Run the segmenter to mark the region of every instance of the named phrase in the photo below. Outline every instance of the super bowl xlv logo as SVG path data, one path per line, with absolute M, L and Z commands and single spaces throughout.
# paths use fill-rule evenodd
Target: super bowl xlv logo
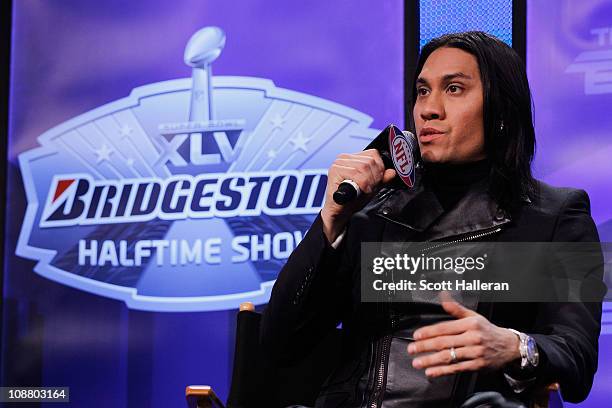
M 361 148 L 378 133 L 369 127 L 371 118 L 348 107 L 305 94 L 276 87 L 271 80 L 248 77 L 212 76 L 211 65 L 222 53 L 226 37 L 221 29 L 209 26 L 195 33 L 185 49 L 185 61 L 192 71 L 191 78 L 159 82 L 134 89 L 129 96 L 75 117 L 45 132 L 38 139 L 41 146 L 18 156 L 28 203 L 16 254 L 37 261 L 34 271 L 54 281 L 100 295 L 125 301 L 129 307 L 147 310 L 170 311 L 218 310 L 237 307 L 244 300 L 265 304 L 276 275 L 323 205 L 327 168 L 337 153 L 350 147 Z
M 225 44 L 225 35 L 221 29 L 214 27 L 210 27 L 199 31 L 190 39 L 185 50 L 184 59 L 185 63 L 192 67 L 192 84 L 189 113 L 189 121 L 184 123 L 178 122 L 159 125 L 160 136 L 158 140 L 163 150 L 158 162 L 164 163 L 171 162 L 172 166 L 183 167 L 191 165 L 217 165 L 223 162 L 231 163 L 237 158 L 244 144 L 244 127 L 245 121 L 241 119 L 232 119 L 220 121 L 215 121 L 215 113 L 213 99 L 212 76 L 212 62 L 219 57 Z M 211 145 L 210 141 L 215 143 L 220 153 L 205 153 L 205 147 Z M 208 144 L 203 143 L 206 136 Z M 230 139 L 234 141 L 233 147 Z

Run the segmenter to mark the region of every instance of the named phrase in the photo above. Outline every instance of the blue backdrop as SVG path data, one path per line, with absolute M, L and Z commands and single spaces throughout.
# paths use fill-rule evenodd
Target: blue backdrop
M 317 204 L 316 169 L 324 169 L 340 150 L 360 150 L 377 130 L 392 122 L 403 127 L 404 77 L 403 1 L 372 0 L 296 3 L 279 1 L 222 2 L 216 1 L 41 1 L 13 2 L 8 187 L 3 304 L 2 385 L 70 386 L 72 406 L 182 406 L 184 385 L 211 383 L 224 400 L 228 391 L 234 339 L 235 306 L 245 294 L 264 304 L 267 290 L 291 245 L 307 227 Z M 533 93 L 538 141 L 536 175 L 553 184 L 585 188 L 592 199 L 592 210 L 603 241 L 612 238 L 610 143 L 612 121 L 606 111 L 611 104 L 611 7 L 602 0 L 528 2 L 527 65 Z M 184 209 L 175 216 L 110 224 L 123 207 L 136 209 L 137 193 L 119 197 L 125 185 L 147 184 L 142 195 L 154 194 L 156 183 L 168 192 L 172 177 L 193 190 L 199 173 L 221 175 L 230 169 L 271 178 L 261 191 L 299 191 L 290 205 L 266 202 L 261 213 L 241 220 L 231 214 L 233 190 L 244 211 L 255 188 L 245 191 L 238 176 L 201 198 L 219 211 L 213 216 Z M 445 30 L 485 29 L 511 42 L 511 1 L 427 1 L 421 1 L 421 43 Z M 599 369 L 592 394 L 583 406 L 603 407 L 612 395 L 608 386 L 612 381 L 612 307 L 606 304 Z M 185 63 L 185 50 L 191 37 L 202 28 L 215 26 L 223 30 L 225 41 L 209 30 L 195 47 L 221 50 L 210 66 L 194 68 Z M 63 225 L 51 223 L 53 210 L 76 208 L 79 185 L 91 187 L 85 201 L 95 210 Z M 120 244 L 97 252 L 95 263 L 85 250 L 109 237 L 127 242 L 122 259 Z M 185 262 L 171 260 L 172 239 L 190 238 Z M 182 134 L 192 140 L 215 140 L 212 148 L 181 143 Z M 148 248 L 151 253 L 139 268 L 128 263 Z M 255 235 L 262 248 L 259 252 L 239 239 Z M 264 235 L 278 235 L 277 247 L 265 243 Z M 248 260 L 229 261 L 245 247 Z M 203 244 L 200 263 L 193 248 L 200 239 Z M 167 207 L 180 206 L 180 194 L 175 193 Z M 217 163 L 201 164 L 214 154 L 221 158 Z M 215 109 L 201 113 L 209 101 Z M 100 198 L 95 196 L 94 184 L 99 185 Z M 181 217 L 197 213 L 202 219 Z M 206 71 L 213 71 L 210 87 Z
M 603 242 L 612 242 L 612 191 L 611 187 L 612 165 L 610 159 L 612 152 L 612 117 L 609 113 L 609 108 L 612 104 L 612 40 L 611 33 L 612 5 L 608 1 L 594 0 L 578 2 L 563 0 L 551 6 L 551 2 L 541 1 L 527 2 L 527 68 L 533 96 L 537 142 L 537 154 L 535 164 L 535 175 L 554 185 L 579 187 L 586 190 L 591 200 L 591 211 Z M 609 406 L 612 393 L 612 303 L 604 303 L 600 343 L 599 366 L 591 394 L 580 406 L 597 407 Z M 606 252 L 607 287 L 612 287 L 610 280 L 612 254 Z
M 185 384 L 211 383 L 222 398 L 227 396 L 233 350 L 235 315 L 241 294 L 265 303 L 265 295 L 292 243 L 297 242 L 316 210 L 320 179 L 309 179 L 308 170 L 326 169 L 340 149 L 360 150 L 379 129 L 391 122 L 403 126 L 403 2 L 352 1 L 318 2 L 301 5 L 280 1 L 225 2 L 207 1 L 110 1 L 14 2 L 11 80 L 8 189 L 2 361 L 2 383 L 16 385 L 70 386 L 72 406 L 183 406 Z M 128 183 L 151 200 L 158 186 L 169 192 L 171 176 L 179 181 L 166 206 L 181 206 L 179 190 L 188 184 L 204 186 L 199 203 L 177 212 L 165 211 L 166 219 L 138 220 L 138 193 L 119 198 Z M 228 208 L 238 201 L 245 211 L 259 184 L 249 181 L 251 189 L 245 191 L 245 178 L 235 177 L 224 187 L 193 178 L 199 175 L 217 180 L 228 170 L 256 172 L 263 177 L 278 177 L 279 183 L 263 182 L 259 198 L 274 192 L 300 191 L 288 207 L 282 201 L 257 203 L 263 215 L 232 217 Z M 197 52 L 220 52 L 208 67 L 186 65 L 185 58 L 199 64 Z M 189 238 L 189 248 L 172 258 L 172 239 Z M 220 241 L 202 250 L 200 263 L 193 247 L 212 238 Z M 203 27 L 219 27 L 204 32 L 188 46 L 189 39 Z M 193 147 L 182 135 L 210 142 Z M 69 216 L 82 202 L 89 206 L 76 217 Z M 119 213 L 130 214 L 125 223 L 113 224 Z M 283 234 L 278 241 L 266 243 L 264 235 Z M 152 252 L 138 268 L 136 255 Z M 257 259 L 228 260 L 244 253 Z M 236 240 L 256 236 L 257 245 Z M 220 215 L 210 217 L 209 200 Z M 201 107 L 208 101 L 214 104 L 211 113 Z M 168 246 L 156 253 L 151 243 Z M 121 255 L 120 241 L 126 241 L 125 254 Z M 118 244 L 101 250 L 107 240 Z M 212 71 L 211 87 L 206 71 Z

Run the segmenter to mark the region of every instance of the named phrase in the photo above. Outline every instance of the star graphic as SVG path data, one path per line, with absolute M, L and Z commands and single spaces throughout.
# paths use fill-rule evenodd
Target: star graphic
M 286 120 L 281 116 L 278 114 L 277 114 L 271 119 L 270 123 L 272 124 L 274 130 L 275 129 L 282 129 Z
M 109 161 L 110 159 L 110 155 L 115 152 L 111 149 L 105 144 L 103 144 L 101 148 L 94 151 L 97 156 L 98 156 L 97 160 L 97 164 L 99 164 L 104 161 Z
M 311 139 L 304 136 L 302 132 L 298 132 L 298 133 L 294 138 L 290 139 L 290 141 L 294 146 L 294 151 L 301 150 L 305 152 L 307 152 L 308 151 L 306 145 Z
M 269 150 L 267 154 L 267 156 L 269 159 L 273 159 L 277 157 L 277 152 L 274 150 Z
M 125 124 L 121 126 L 121 127 L 119 130 L 121 137 L 126 138 L 130 136 L 132 134 L 133 130 L 129 125 Z
M 132 167 L 134 164 L 134 159 L 130 157 L 126 160 L 126 164 L 130 167 Z

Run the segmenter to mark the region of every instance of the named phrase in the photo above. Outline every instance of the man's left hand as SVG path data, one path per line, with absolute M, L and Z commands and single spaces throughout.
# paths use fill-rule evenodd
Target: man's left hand
M 509 330 L 495 325 L 481 315 L 453 301 L 442 301 L 443 309 L 458 320 L 443 322 L 420 328 L 414 332 L 415 341 L 408 346 L 408 354 L 413 355 L 424 353 L 432 353 L 424 356 L 416 356 L 412 363 L 416 369 L 425 369 L 425 374 L 429 377 L 437 377 L 465 371 L 474 371 L 486 369 L 498 369 L 513 361 L 520 359 L 519 340 L 517 336 Z M 454 349 L 455 361 L 453 361 L 451 348 Z

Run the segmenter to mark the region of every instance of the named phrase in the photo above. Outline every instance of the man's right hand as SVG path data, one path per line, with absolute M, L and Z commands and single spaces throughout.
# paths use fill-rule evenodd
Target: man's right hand
M 396 174 L 395 169 L 386 169 L 378 151 L 374 149 L 369 149 L 358 153 L 350 154 L 340 154 L 332 164 L 328 172 L 325 202 L 321 212 L 324 232 L 328 241 L 332 244 L 342 232 L 353 213 L 359 211 L 384 184 L 392 180 Z M 342 181 L 347 179 L 352 180 L 359 186 L 361 193 L 357 199 L 344 205 L 337 204 L 333 199 L 333 195 Z

